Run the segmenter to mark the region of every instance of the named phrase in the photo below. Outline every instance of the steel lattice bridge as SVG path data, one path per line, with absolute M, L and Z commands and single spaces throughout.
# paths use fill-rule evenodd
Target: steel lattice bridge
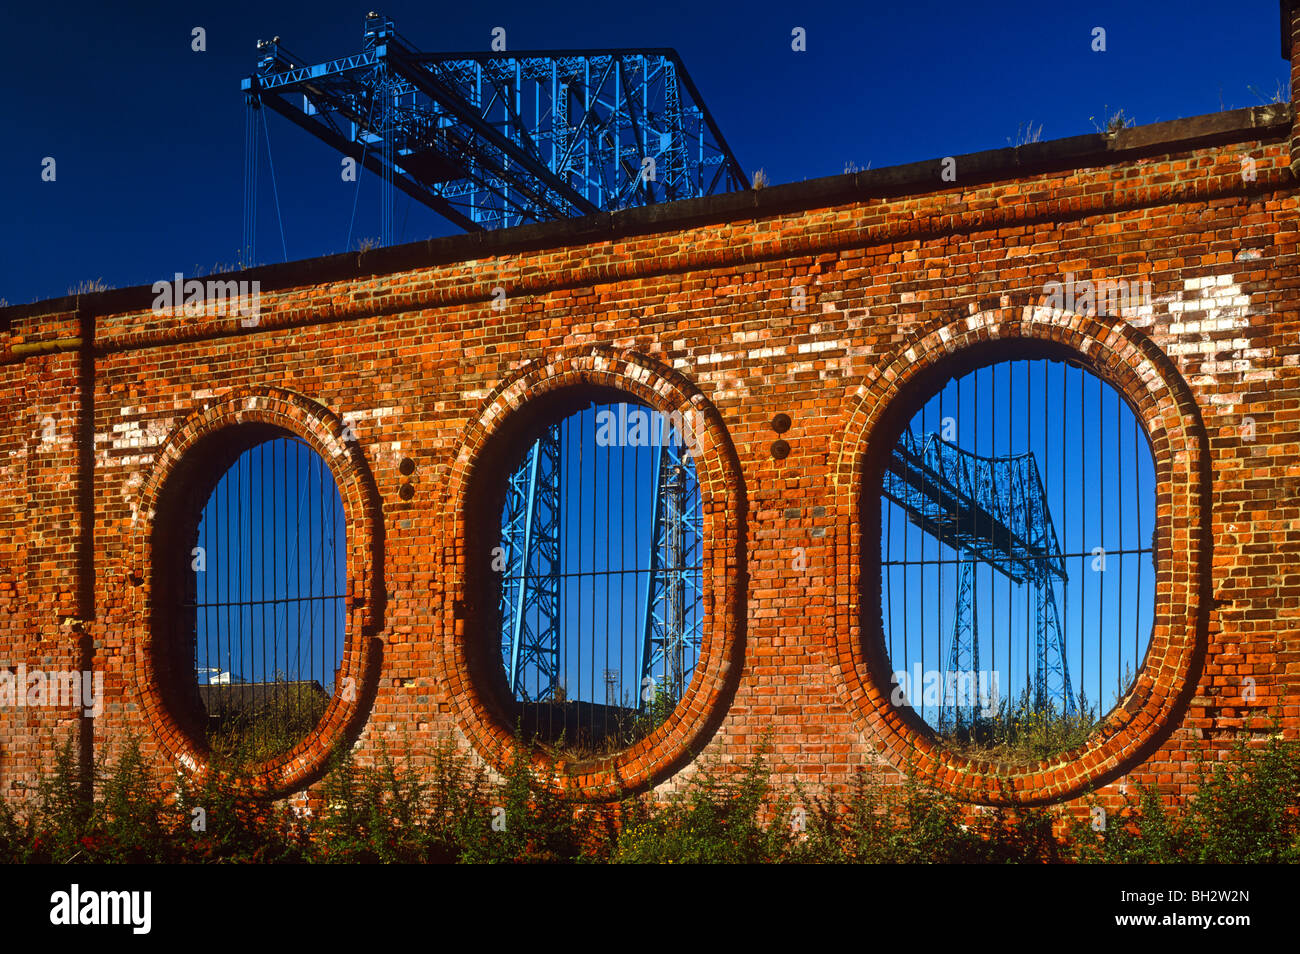
M 424 53 L 398 34 L 388 18 L 372 12 L 365 19 L 363 51 L 312 66 L 289 53 L 277 38 L 258 42 L 262 54 L 255 74 L 242 82 L 250 117 L 266 105 L 381 178 L 381 244 L 393 243 L 393 191 L 396 187 L 465 230 L 480 230 L 565 218 L 746 188 L 745 177 L 675 51 L 665 49 L 458 53 Z M 252 245 L 256 198 L 256 128 L 253 124 L 246 176 L 246 248 Z
M 904 510 L 912 523 L 960 555 L 959 573 L 954 623 L 948 651 L 948 672 L 974 686 L 981 670 L 974 572 L 976 562 L 983 562 L 1018 584 L 1031 585 L 1034 595 L 1035 666 L 1030 694 L 1035 712 L 1051 709 L 1071 716 L 1077 713 L 1053 584 L 1068 578 L 1033 453 L 986 458 L 965 451 L 932 433 L 920 438 L 909 429 L 904 432 L 889 458 L 883 482 L 883 495 Z M 940 731 L 974 724 L 976 705 L 959 705 L 947 696 L 948 679 L 939 719 Z

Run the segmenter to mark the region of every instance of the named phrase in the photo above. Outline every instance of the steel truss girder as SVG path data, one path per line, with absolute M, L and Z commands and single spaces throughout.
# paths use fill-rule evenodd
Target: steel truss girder
M 972 722 L 972 707 L 954 707 L 946 697 L 948 676 L 979 681 L 979 661 L 974 576 L 975 561 L 985 563 L 1016 582 L 1032 586 L 1035 604 L 1035 653 L 1032 695 L 1036 712 L 1052 708 L 1069 715 L 1077 713 L 1055 595 L 1055 582 L 1068 579 L 1036 462 L 1032 453 L 989 458 L 971 454 L 931 433 L 920 438 L 909 429 L 903 433 L 886 463 L 882 494 L 905 512 L 911 522 L 960 555 L 957 603 L 945 677 L 945 697 L 939 718 L 941 728 Z
M 371 16 L 366 19 L 365 52 L 311 66 L 304 65 L 275 40 L 264 44 L 258 73 L 242 82 L 251 106 L 267 105 L 395 185 L 464 228 L 494 228 L 747 188 L 745 177 L 674 50 L 545 51 L 528 53 L 424 54 L 398 35 L 387 18 Z

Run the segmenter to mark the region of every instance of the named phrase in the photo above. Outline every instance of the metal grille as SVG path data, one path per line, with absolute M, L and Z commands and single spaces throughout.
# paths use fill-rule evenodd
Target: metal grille
M 315 451 L 298 439 L 277 437 L 245 450 L 219 479 L 202 510 L 197 529 L 197 546 L 189 555 L 194 576 L 193 598 L 178 606 L 178 620 L 193 638 L 195 672 L 210 743 L 239 754 L 269 757 L 295 745 L 319 720 L 335 687 L 345 632 L 344 600 L 346 567 L 344 518 L 341 498 L 329 468 Z
M 1047 360 L 1027 360 L 990 365 L 950 381 L 910 421 L 884 467 L 881 504 L 882 613 L 897 702 L 901 700 L 942 734 L 964 734 L 1010 713 L 1044 719 L 1066 716 L 1085 726 L 1110 709 L 1129 687 L 1149 644 L 1155 596 L 1155 475 L 1149 444 L 1129 406 L 1113 388 L 1079 367 Z
M 546 427 L 509 473 L 494 566 L 501 575 L 499 608 L 502 663 L 507 685 L 525 730 L 545 741 L 562 741 L 580 750 L 601 751 L 626 746 L 661 722 L 685 693 L 698 658 L 703 622 L 702 579 L 702 519 L 689 426 L 636 403 L 592 405 Z

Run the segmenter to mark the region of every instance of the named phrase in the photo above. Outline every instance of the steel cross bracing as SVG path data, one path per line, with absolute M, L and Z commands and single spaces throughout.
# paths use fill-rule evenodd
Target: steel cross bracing
M 394 31 L 391 20 L 373 13 L 366 18 L 362 53 L 307 66 L 275 40 L 258 43 L 263 52 L 256 74 L 241 83 L 250 109 L 268 106 L 382 178 L 382 243 L 393 242 L 392 190 L 395 186 L 466 230 L 491 229 L 747 188 L 745 177 L 674 50 L 545 51 L 522 53 L 422 53 Z M 256 214 L 246 207 L 246 222 Z
M 990 689 L 987 680 L 983 688 L 979 683 L 980 678 L 977 597 L 978 593 L 974 583 L 975 561 L 963 558 L 958 567 L 958 588 L 953 629 L 949 644 L 949 654 L 946 673 L 951 673 L 957 679 L 965 678 L 966 682 L 964 686 L 955 682 L 950 686 L 945 678 L 938 728 L 942 731 L 950 731 L 974 725 L 978 718 L 980 705 L 979 693 L 981 688 L 986 692 Z
M 514 697 L 524 701 L 537 701 L 552 698 L 559 681 L 561 465 L 560 426 L 552 425 L 531 446 L 521 465 L 509 476 L 501 528 L 501 548 L 495 568 L 504 573 L 500 604 L 503 640 L 502 648 L 508 684 Z
M 911 522 L 960 555 L 957 604 L 948 657 L 949 674 L 968 679 L 979 679 L 978 617 L 975 612 L 974 562 L 984 562 L 1016 582 L 1034 587 L 1035 656 L 1032 695 L 1034 709 L 1074 714 L 1076 709 L 1054 589 L 1055 582 L 1068 579 L 1033 453 L 990 458 L 973 455 L 931 433 L 920 439 L 910 429 L 904 432 L 888 460 L 883 482 L 883 495 L 904 510 Z M 952 705 L 946 698 L 940 724 L 970 721 L 974 707 Z
M 650 703 L 660 691 L 673 703 L 681 699 L 690 681 L 701 643 L 703 618 L 697 608 L 702 604 L 703 524 L 696 474 L 690 453 L 675 431 L 667 432 L 655 460 L 652 486 L 657 486 L 648 564 L 650 569 L 639 637 L 641 704 Z
M 638 705 L 643 708 L 661 693 L 679 701 L 688 685 L 700 650 L 702 631 L 702 514 L 694 464 L 683 436 L 658 416 L 650 446 L 655 447 L 650 485 L 658 490 L 649 497 L 644 519 L 651 528 L 638 572 L 637 649 Z M 561 680 L 561 528 L 569 518 L 562 511 L 560 462 L 563 458 L 559 425 L 553 425 L 533 444 L 509 479 L 501 527 L 500 569 L 504 571 L 500 605 L 503 662 L 514 698 L 523 702 L 554 699 Z

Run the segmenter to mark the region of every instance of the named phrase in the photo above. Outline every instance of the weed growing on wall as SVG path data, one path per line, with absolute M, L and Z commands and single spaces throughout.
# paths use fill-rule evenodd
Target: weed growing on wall
M 603 807 L 580 803 L 559 789 L 549 768 L 537 770 L 529 747 L 517 745 L 517 759 L 499 782 L 449 742 L 438 748 L 432 763 L 420 767 L 384 749 L 376 765 L 358 766 L 348 750 L 337 751 L 321 787 L 324 805 L 314 814 L 297 812 L 257 791 L 237 769 L 214 766 L 199 784 L 162 785 L 132 739 L 110 765 L 96 766 L 88 793 L 71 741 L 58 747 L 52 773 L 24 809 L 0 803 L 0 862 L 89 863 L 138 862 L 194 863 L 373 862 L 396 863 L 1009 863 L 1294 862 L 1300 860 L 1300 745 L 1275 736 L 1260 748 L 1240 744 L 1223 762 L 1203 767 L 1197 795 L 1172 805 L 1150 787 L 1138 786 L 1125 809 L 1103 826 L 1068 818 L 1045 806 L 974 812 L 949 796 L 926 788 L 913 776 L 893 784 L 861 769 L 846 793 L 813 795 L 774 786 L 763 754 L 735 773 L 706 763 L 680 793 L 663 801 L 646 794 Z

